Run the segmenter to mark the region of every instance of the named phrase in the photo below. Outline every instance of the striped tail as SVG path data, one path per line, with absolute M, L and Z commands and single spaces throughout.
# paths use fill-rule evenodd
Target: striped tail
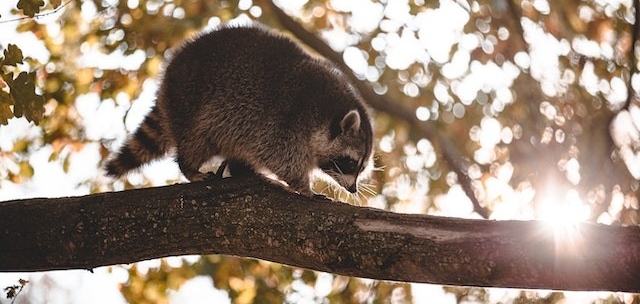
M 164 131 L 162 127 L 160 114 L 158 109 L 155 107 L 146 117 L 134 134 L 126 142 L 115 157 L 107 161 L 105 166 L 106 174 L 110 176 L 117 177 L 123 176 L 128 172 L 141 166 L 155 159 L 165 156 L 166 154 L 173 145 L 170 134 Z

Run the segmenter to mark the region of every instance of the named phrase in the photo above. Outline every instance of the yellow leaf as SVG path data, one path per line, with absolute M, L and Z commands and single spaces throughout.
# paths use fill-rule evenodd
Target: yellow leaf
M 29 178 L 33 176 L 34 172 L 33 167 L 32 168 L 28 161 L 24 161 L 20 163 L 20 176 L 24 178 Z

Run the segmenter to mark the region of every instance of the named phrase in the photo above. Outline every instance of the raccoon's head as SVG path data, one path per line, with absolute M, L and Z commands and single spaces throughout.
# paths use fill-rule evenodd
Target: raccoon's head
M 319 152 L 316 157 L 318 161 L 318 167 L 349 192 L 354 193 L 358 192 L 358 178 L 367 168 L 371 168 L 372 156 L 372 147 L 373 141 L 372 128 L 368 117 L 365 112 L 360 112 L 356 110 L 351 110 L 339 119 L 336 119 L 330 128 L 329 136 L 325 137 L 325 142 L 320 144 L 323 147 L 317 147 Z

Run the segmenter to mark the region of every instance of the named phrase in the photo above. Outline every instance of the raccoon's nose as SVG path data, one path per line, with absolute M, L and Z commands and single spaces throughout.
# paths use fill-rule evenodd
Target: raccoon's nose
M 357 191 L 357 186 L 355 183 L 350 186 L 349 187 L 347 190 L 352 193 L 356 193 Z

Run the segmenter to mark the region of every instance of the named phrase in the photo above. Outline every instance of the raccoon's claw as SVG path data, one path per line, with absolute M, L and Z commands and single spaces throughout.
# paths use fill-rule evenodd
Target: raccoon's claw
M 203 180 L 206 181 L 216 180 L 222 178 L 222 176 L 218 176 L 218 173 L 208 172 L 205 176 Z
M 222 179 L 223 177 L 224 172 L 228 164 L 228 160 L 224 160 L 220 165 L 217 170 L 215 174 L 210 173 L 213 177 L 211 178 L 216 179 Z

